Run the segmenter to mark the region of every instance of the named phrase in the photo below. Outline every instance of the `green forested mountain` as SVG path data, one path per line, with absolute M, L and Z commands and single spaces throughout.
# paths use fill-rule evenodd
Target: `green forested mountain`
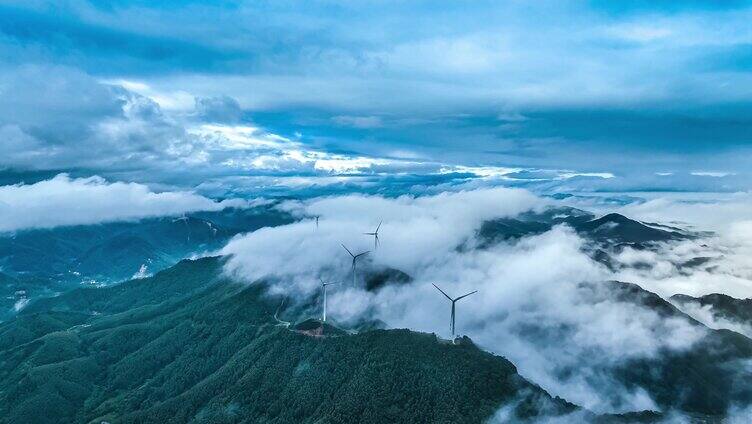
M 58 281 L 80 281 L 87 278 L 107 282 L 130 278 L 143 265 L 148 265 L 150 271 L 155 272 L 172 265 L 189 254 L 220 248 L 232 235 L 257 229 L 264 226 L 273 226 L 291 222 L 291 216 L 272 207 L 261 206 L 254 208 L 227 208 L 220 211 L 191 213 L 178 217 L 159 217 L 130 222 L 121 222 L 25 230 L 12 233 L 0 234 L 0 268 L 7 274 L 13 275 L 18 274 L 43 276 Z
M 5 320 L 14 314 L 14 305 L 22 306 L 27 300 L 67 291 L 83 284 L 101 285 L 132 278 L 144 265 L 146 273 L 153 273 L 173 265 L 183 258 L 221 248 L 230 237 L 242 232 L 252 231 L 264 226 L 274 226 L 290 222 L 292 217 L 269 206 L 261 206 L 253 208 L 227 208 L 220 211 L 191 213 L 184 216 L 149 218 L 134 222 L 120 222 L 18 231 L 0 235 L 0 320 Z
M 554 207 L 538 212 L 526 212 L 512 218 L 498 218 L 484 222 L 478 232 L 479 237 L 483 246 L 509 239 L 514 239 L 546 232 L 556 225 L 565 224 L 577 231 L 585 239 L 613 246 L 627 245 L 642 248 L 644 244 L 688 238 L 693 235 L 677 228 L 654 224 L 647 225 L 616 213 L 611 213 L 596 219 L 594 215 L 586 211 L 568 207 Z
M 511 362 L 478 349 L 468 340 L 454 345 L 433 335 L 401 330 L 377 330 L 348 335 L 317 337 L 280 324 L 273 318 L 281 298 L 266 296 L 264 284 L 240 285 L 220 278 L 221 258 L 206 258 L 195 261 L 185 261 L 151 278 L 131 281 L 113 287 L 80 289 L 30 305 L 14 320 L 0 325 L 0 422 L 14 423 L 95 422 L 121 423 L 208 422 L 216 423 L 255 422 L 291 423 L 312 422 L 483 422 L 503 404 L 511 405 L 513 416 L 521 419 L 541 415 L 558 415 L 576 410 L 574 406 L 548 394 L 518 375 Z M 305 308 L 292 306 L 284 311 L 285 320 L 304 320 Z
M 233 282 L 221 272 L 225 259 L 214 257 L 182 262 L 154 276 L 100 288 L 81 288 L 33 302 L 13 319 L 0 325 L 0 423 L 118 423 L 209 422 L 214 423 L 265 422 L 279 423 L 316 422 L 484 422 L 502 408 L 516 421 L 534 417 L 572 414 L 598 422 L 652 422 L 661 416 L 651 413 L 599 417 L 555 397 L 520 376 L 511 362 L 477 348 L 468 338 L 454 344 L 431 335 L 404 330 L 374 330 L 348 331 L 328 326 L 322 337 L 314 319 L 319 313 L 316 299 L 296 300 L 269 295 L 264 281 L 249 285 Z M 740 365 L 752 359 L 752 340 L 727 330 L 707 330 L 706 335 L 689 350 L 659 352 L 655 356 L 624 361 L 604 370 L 626 387 L 643 390 L 664 410 L 681 411 L 710 422 L 719 422 L 730 407 L 752 401 L 748 370 Z M 666 320 L 683 320 L 705 328 L 656 295 L 631 284 L 614 282 L 595 286 L 583 286 L 583 299 L 597 304 L 607 298 L 652 309 Z M 531 322 L 530 337 L 539 333 Z
M 703 418 L 706 422 L 721 422 L 726 413 L 737 405 L 749 405 L 752 401 L 752 369 L 745 365 L 752 360 L 752 339 L 728 330 L 712 330 L 686 315 L 667 301 L 635 284 L 619 282 L 610 282 L 608 292 L 595 295 L 592 300 L 597 302 L 598 298 L 605 295 L 621 301 L 634 303 L 657 312 L 665 322 L 685 322 L 703 331 L 703 336 L 688 349 L 662 350 L 652 357 L 633 358 L 622 363 L 613 370 L 615 377 L 627 387 L 644 389 L 662 410 L 677 411 Z

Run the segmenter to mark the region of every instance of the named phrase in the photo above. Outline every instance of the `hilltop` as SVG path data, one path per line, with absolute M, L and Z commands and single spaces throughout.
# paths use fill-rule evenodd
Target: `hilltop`
M 0 381 L 0 422 L 155 422 L 265 422 L 286 423 L 311 422 L 481 422 L 508 404 L 517 418 L 564 414 L 577 410 L 575 406 L 552 396 L 519 375 L 514 365 L 469 343 L 451 344 L 432 335 L 404 330 L 375 330 L 352 334 L 338 333 L 340 337 L 316 337 L 277 324 L 273 317 L 280 298 L 266 295 L 264 284 L 240 285 L 221 277 L 222 258 L 208 258 L 184 262 L 154 276 L 109 287 L 78 289 L 58 297 L 35 302 L 14 320 L 0 326 Z M 301 313 L 292 307 L 285 315 Z

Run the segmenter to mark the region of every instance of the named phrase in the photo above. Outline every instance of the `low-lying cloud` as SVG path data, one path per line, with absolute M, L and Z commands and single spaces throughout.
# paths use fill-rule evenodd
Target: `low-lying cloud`
M 136 220 L 149 217 L 177 215 L 188 212 L 217 210 L 233 206 L 237 207 L 244 206 L 247 202 L 243 200 L 225 200 L 220 202 L 189 192 L 154 192 L 146 185 L 135 183 L 109 182 L 100 177 L 72 178 L 65 174 L 59 174 L 53 178 L 32 184 L 21 184 L 0 186 L 0 233 L 35 228 L 50 228 L 59 226 L 84 225 L 126 220 Z
M 661 316 L 656 310 L 613 296 L 614 272 L 585 253 L 585 241 L 567 226 L 558 226 L 545 233 L 480 249 L 476 248 L 476 233 L 483 221 L 498 217 L 510 217 L 529 210 L 538 210 L 551 204 L 523 190 L 498 188 L 456 192 L 422 197 L 405 196 L 394 199 L 372 196 L 352 195 L 286 203 L 286 207 L 307 219 L 285 226 L 262 229 L 231 241 L 221 252 L 232 256 L 227 270 L 249 281 L 273 276 L 277 290 L 309 295 L 318 289 L 318 277 L 344 282 L 329 294 L 330 317 L 343 323 L 365 318 L 380 319 L 392 327 L 404 327 L 448 336 L 450 303 L 431 284 L 436 283 L 452 297 L 474 290 L 479 292 L 457 303 L 457 328 L 483 347 L 510 359 L 524 375 L 553 394 L 598 412 L 615 412 L 658 408 L 648 393 L 638 387 L 627 389 L 608 371 L 633 359 L 652 358 L 664 352 L 686 350 L 703 337 L 706 330 L 683 319 Z M 339 244 L 344 243 L 352 252 L 372 250 L 359 264 L 360 268 L 388 266 L 407 272 L 414 280 L 408 285 L 392 285 L 371 293 L 351 284 L 350 257 Z M 373 231 L 382 220 L 379 249 L 374 251 L 373 239 L 363 233 Z M 320 216 L 318 227 L 311 217 Z

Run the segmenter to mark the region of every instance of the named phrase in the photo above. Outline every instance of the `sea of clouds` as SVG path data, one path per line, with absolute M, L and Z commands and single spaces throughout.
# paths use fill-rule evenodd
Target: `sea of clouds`
M 299 215 L 301 220 L 290 225 L 263 229 L 234 238 L 221 252 L 232 256 L 226 270 L 250 282 L 271 276 L 279 282 L 274 289 L 308 297 L 318 290 L 318 277 L 344 282 L 329 294 L 329 315 L 337 321 L 350 322 L 366 316 L 384 321 L 387 325 L 435 333 L 449 338 L 449 301 L 431 285 L 435 283 L 453 297 L 478 289 L 478 293 L 457 303 L 457 332 L 468 335 L 479 345 L 511 360 L 523 375 L 552 393 L 597 412 L 620 412 L 658 408 L 645 390 L 624 387 L 607 371 L 633 358 L 651 358 L 663 351 L 690 349 L 707 331 L 684 320 L 660 316 L 655 310 L 610 296 L 610 280 L 633 282 L 666 298 L 675 293 L 698 295 L 727 290 L 737 297 L 752 297 L 752 283 L 743 254 L 752 244 L 752 232 L 738 231 L 749 224 L 732 218 L 699 239 L 664 244 L 654 251 L 623 250 L 612 254 L 620 266 L 615 271 L 592 259 L 584 250 L 585 240 L 567 226 L 558 226 L 545 233 L 478 249 L 476 235 L 483 221 L 500 217 L 512 217 L 529 210 L 541 210 L 557 203 L 518 189 L 495 188 L 443 193 L 433 196 L 386 198 L 376 196 L 352 195 L 286 202 L 282 207 Z M 370 250 L 360 266 L 391 266 L 414 277 L 409 285 L 391 285 L 375 292 L 365 291 L 360 284 L 352 285 L 350 271 L 351 259 L 341 243 L 355 253 Z M 712 256 L 713 268 L 684 269 L 680 263 L 699 255 Z M 652 209 L 642 206 L 646 218 L 667 218 L 671 208 Z M 374 249 L 373 239 L 367 235 L 382 221 L 379 249 Z M 714 329 L 723 325 L 705 320 Z M 313 216 L 320 216 L 319 225 L 314 224 Z
M 678 293 L 696 296 L 720 292 L 739 298 L 752 297 L 752 221 L 746 218 L 752 210 L 752 197 L 743 193 L 715 200 L 658 199 L 616 207 L 616 211 L 646 222 L 661 222 L 701 232 L 698 238 L 662 243 L 649 250 L 629 248 L 609 250 L 614 266 L 608 267 L 588 255 L 589 241 L 564 224 L 544 233 L 482 247 L 477 233 L 484 221 L 570 204 L 536 195 L 523 189 L 482 187 L 420 196 L 388 197 L 354 194 L 279 202 L 277 207 L 300 218 L 292 224 L 262 229 L 235 237 L 219 252 L 230 256 L 226 270 L 248 283 L 267 278 L 277 281 L 273 289 L 308 301 L 318 294 L 320 278 L 341 282 L 329 291 L 329 316 L 337 322 L 350 323 L 365 319 L 379 320 L 392 327 L 435 333 L 449 339 L 449 301 L 432 286 L 436 284 L 453 297 L 475 290 L 479 291 L 457 304 L 457 331 L 470 336 L 479 346 L 512 360 L 522 375 L 552 393 L 596 412 L 621 412 L 658 408 L 647 392 L 639 388 L 626 388 L 609 371 L 633 359 L 652 358 L 662 352 L 689 349 L 708 331 L 683 319 L 665 318 L 653 309 L 614 298 L 610 281 L 632 282 L 666 299 Z M 63 174 L 46 181 L 0 187 L 0 231 L 11 232 L 26 229 L 129 220 L 207 210 L 249 206 L 254 202 L 236 199 L 219 202 L 188 191 L 156 191 L 143 184 L 110 182 L 98 177 L 76 178 Z M 342 244 L 355 253 L 371 251 L 358 262 L 359 271 L 390 266 L 412 276 L 410 284 L 390 285 L 375 291 L 365 291 L 361 280 L 352 284 L 351 259 Z M 712 329 L 725 328 L 750 336 L 749 325 L 718 317 L 708 308 L 686 304 L 683 311 Z M 604 214 L 615 209 L 596 202 L 589 204 L 580 200 L 573 205 Z M 379 249 L 369 235 L 381 222 Z M 701 266 L 685 266 L 697 257 L 708 258 Z

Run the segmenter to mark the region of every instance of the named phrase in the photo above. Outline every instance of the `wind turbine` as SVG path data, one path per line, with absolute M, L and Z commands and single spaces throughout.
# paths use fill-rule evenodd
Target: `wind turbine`
M 323 292 L 323 318 L 322 322 L 326 322 L 327 304 L 327 286 L 335 284 L 339 284 L 335 282 L 324 282 L 323 279 L 319 278 L 320 281 L 322 286 Z
M 379 230 L 381 225 L 383 221 L 380 221 L 375 231 L 373 232 L 367 232 L 363 234 L 367 235 L 374 236 L 374 247 L 375 251 L 378 248 L 379 244 Z
M 362 252 L 356 255 L 351 252 L 344 244 L 341 244 L 344 249 L 348 252 L 352 258 L 352 270 L 353 282 L 353 286 L 355 286 L 356 282 L 356 262 L 358 258 L 369 253 L 369 251 Z
M 477 290 L 458 297 L 453 299 L 449 296 L 435 284 L 433 284 L 435 288 L 441 292 L 445 297 L 451 301 L 451 316 L 450 327 L 453 339 L 455 332 L 455 308 L 456 302 L 463 298 L 468 296 L 477 292 Z
M 317 231 L 319 227 L 319 221 L 320 215 L 316 215 L 314 216 L 315 220 L 316 227 Z

